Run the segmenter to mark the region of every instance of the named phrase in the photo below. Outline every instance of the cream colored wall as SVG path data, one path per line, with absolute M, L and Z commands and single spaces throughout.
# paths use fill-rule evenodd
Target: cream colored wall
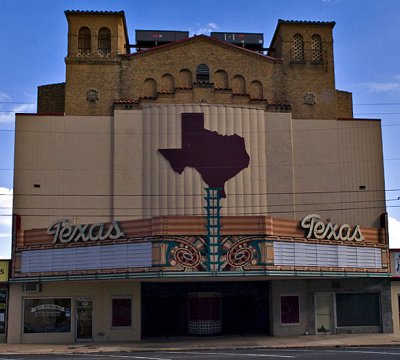
M 400 286 L 400 282 L 398 277 L 399 275 L 396 270 L 397 262 L 395 261 L 395 257 L 398 258 L 400 251 L 399 249 L 391 249 L 390 254 L 390 267 L 392 276 L 397 279 L 392 279 L 391 284 L 391 301 L 392 305 L 393 325 L 393 332 L 396 334 L 400 334 L 400 310 L 399 306 Z
M 268 192 L 275 193 L 287 192 L 291 195 L 271 195 L 271 211 L 282 216 L 290 216 L 293 206 L 292 142 L 291 137 L 291 121 L 290 114 L 278 113 L 266 113 L 262 110 L 247 107 L 200 104 L 176 105 L 143 106 L 143 111 L 115 111 L 115 170 L 114 193 L 127 196 L 115 196 L 116 217 L 123 216 L 129 218 L 165 215 L 204 215 L 204 189 L 207 185 L 196 170 L 187 166 L 181 175 L 174 172 L 168 161 L 157 150 L 161 148 L 181 148 L 181 112 L 204 112 L 204 124 L 205 128 L 223 135 L 237 134 L 245 139 L 246 150 L 250 156 L 250 166 L 225 183 L 226 198 L 221 201 L 223 215 L 249 215 L 268 214 Z M 287 203 L 292 205 L 281 205 Z
M 144 170 L 143 161 L 145 155 L 143 151 L 143 144 L 145 135 L 143 131 L 144 126 L 142 112 L 141 110 L 133 110 L 131 111 L 115 111 L 114 123 L 114 140 L 113 144 L 114 150 L 114 156 L 113 167 L 115 176 L 113 181 L 114 203 L 114 214 L 115 218 L 123 220 L 129 220 L 137 218 L 143 218 L 143 208 L 145 199 L 143 189 L 142 174 Z
M 391 286 L 391 302 L 392 306 L 393 322 L 393 331 L 396 335 L 400 333 L 400 311 L 399 307 L 400 285 L 400 281 L 393 281 L 392 279 Z
M 334 222 L 380 227 L 379 217 L 384 211 L 384 187 L 380 124 L 376 121 L 300 120 L 291 118 L 291 113 L 272 113 L 250 107 L 201 104 L 175 105 L 149 105 L 140 110 L 116 110 L 115 117 L 65 116 L 17 116 L 15 164 L 15 186 L 14 211 L 23 216 L 22 225 L 24 229 L 46 227 L 56 219 L 68 218 L 78 223 L 106 222 L 111 219 L 128 220 L 163 215 L 204 215 L 204 190 L 206 186 L 197 170 L 187 167 L 181 175 L 175 173 L 166 159 L 157 150 L 161 148 L 181 148 L 181 112 L 204 112 L 205 128 L 223 135 L 237 134 L 245 139 L 246 150 L 250 156 L 250 166 L 225 183 L 227 198 L 221 200 L 222 215 L 268 215 L 279 217 L 300 218 L 313 211 Z M 366 190 L 359 190 L 360 185 L 366 186 Z M 40 188 L 34 188 L 33 184 L 40 184 Z
M 8 334 L 8 343 L 44 343 L 67 342 L 74 342 L 76 334 L 76 313 L 75 300 L 81 297 L 91 297 L 93 300 L 93 341 L 135 341 L 140 340 L 141 334 L 141 291 L 140 282 L 127 281 L 118 281 L 66 282 L 43 283 L 41 293 L 23 293 L 23 284 L 11 284 L 10 288 Z M 61 297 L 71 298 L 72 309 L 71 310 L 71 333 L 23 334 L 23 306 L 25 298 L 47 298 Z M 121 328 L 112 328 L 111 324 L 112 310 L 112 297 L 129 296 L 132 300 L 132 326 L 125 329 Z
M 111 190 L 111 148 L 112 140 L 110 136 L 111 126 L 111 117 L 101 117 L 25 116 L 16 115 L 16 131 L 14 177 L 14 212 L 23 216 L 22 225 L 24 229 L 46 227 L 56 219 L 64 218 L 75 219 L 77 223 L 108 222 L 112 215 L 110 198 Z M 40 188 L 35 188 L 33 184 L 40 184 Z
M 333 222 L 355 224 L 380 227 L 380 215 L 385 212 L 385 206 L 382 150 L 380 121 L 354 120 L 347 121 L 335 120 L 307 120 L 293 119 L 295 189 L 296 193 L 296 214 L 299 219 L 312 211 Z M 366 190 L 360 190 L 359 186 L 366 186 Z

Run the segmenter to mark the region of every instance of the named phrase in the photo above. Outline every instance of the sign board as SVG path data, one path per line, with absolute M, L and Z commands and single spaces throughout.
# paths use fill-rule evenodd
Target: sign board
M 7 282 L 9 279 L 9 261 L 7 260 L 0 260 L 0 282 Z
M 365 240 L 364 236 L 362 235 L 361 230 L 359 225 L 352 227 L 348 224 L 343 224 L 341 225 L 329 223 L 331 222 L 326 223 L 320 220 L 322 216 L 315 214 L 310 214 L 305 216 L 300 223 L 301 228 L 307 231 L 306 238 L 323 239 L 331 240 L 350 241 L 354 241 L 359 242 Z
M 400 276 L 400 252 L 393 252 L 393 273 L 391 273 L 395 276 Z
M 108 225 L 100 223 L 96 224 L 88 224 L 72 225 L 68 219 L 62 219 L 54 222 L 48 227 L 47 232 L 50 235 L 54 235 L 53 244 L 58 243 L 80 242 L 104 240 L 115 240 L 125 236 L 120 227 L 119 223 L 115 221 Z

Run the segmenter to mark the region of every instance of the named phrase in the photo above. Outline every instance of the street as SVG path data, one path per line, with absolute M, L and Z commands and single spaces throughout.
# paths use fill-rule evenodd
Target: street
M 345 359 L 358 360 L 393 359 L 400 358 L 400 347 L 391 347 L 368 347 L 346 348 L 324 349 L 258 349 L 236 350 L 196 351 L 165 351 L 143 352 L 135 352 L 76 354 L 50 354 L 28 355 L 0 355 L 0 360 L 12 359 L 16 360 L 35 359 L 77 360 L 84 360 L 97 359 L 101 360 L 134 359 L 146 360 L 211 359 L 221 360 L 234 359 L 300 359 L 298 360 L 307 359 L 340 360 Z

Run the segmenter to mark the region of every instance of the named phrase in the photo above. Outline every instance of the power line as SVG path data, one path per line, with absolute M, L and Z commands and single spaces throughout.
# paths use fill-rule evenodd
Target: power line
M 138 135 L 138 132 L 131 131 L 118 131 L 114 132 L 108 131 L 90 131 L 46 130 L 26 130 L 4 129 L 0 129 L 0 132 L 14 132 L 18 134 L 21 133 L 39 133 L 59 135 L 63 134 L 72 135 L 76 134 L 83 135 L 122 135 L 133 134 Z M 374 119 L 351 119 L 359 124 L 363 123 L 363 126 L 341 127 L 317 127 L 305 129 L 296 129 L 270 130 L 266 125 L 263 132 L 270 134 L 271 133 L 286 133 L 290 132 L 294 133 L 299 132 L 325 131 L 327 132 L 332 131 L 336 131 L 360 129 L 375 128 L 375 125 L 370 125 L 369 121 Z M 235 129 L 231 132 L 237 131 L 241 134 L 259 134 L 261 131 L 251 131 L 235 130 Z M 140 132 L 140 136 L 158 136 L 158 132 L 145 132 Z M 164 135 L 181 135 L 181 132 L 175 131 L 167 131 Z M 379 126 L 398 126 L 399 124 L 382 124 Z M 337 121 L 333 119 L 331 120 L 311 120 L 316 121 L 323 123 L 325 121 Z M 191 132 L 192 136 L 196 134 L 196 132 Z M 310 120 L 308 119 L 297 119 L 300 120 Z M 295 119 L 292 123 L 297 123 Z M 198 134 L 204 134 L 199 132 Z
M 0 168 L 0 171 L 64 171 L 87 172 L 99 171 L 116 172 L 123 171 L 136 170 L 140 167 L 122 168 L 112 168 L 114 169 L 106 168 L 50 168 L 39 167 L 35 168 Z M 335 165 L 339 164 L 344 165 L 355 164 L 367 164 L 379 162 L 382 160 L 379 158 L 377 159 L 360 160 L 348 161 L 322 161 L 318 162 L 314 161 L 306 162 L 297 162 L 295 166 L 306 166 L 329 165 Z M 187 166 L 198 170 L 202 170 L 207 169 L 207 170 L 218 169 L 237 169 L 237 166 Z M 278 165 L 272 165 L 267 167 L 271 169 L 283 166 L 289 166 L 293 164 L 282 162 Z M 263 169 L 268 166 L 258 165 L 259 166 L 250 165 L 249 168 L 252 169 Z M 400 156 L 399 158 L 383 158 L 383 161 L 396 161 L 400 160 Z
M 399 115 L 400 113 L 396 112 L 375 112 L 371 113 L 354 113 L 354 115 Z M 11 114 L 15 114 L 13 113 L 20 114 L 29 114 L 36 115 L 36 113 L 20 111 L 16 110 L 0 110 L 0 113 Z M 356 120 L 358 119 L 353 119 Z
M 400 105 L 400 103 L 396 102 L 394 103 L 365 103 L 353 104 L 353 106 L 396 106 Z
M 392 103 L 356 103 L 352 105 L 354 106 L 395 106 L 400 105 L 400 103 L 399 102 L 396 102 Z M 36 105 L 36 103 L 25 102 L 21 101 L 0 101 L 0 104 L 19 104 Z
M 178 196 L 183 197 L 188 197 L 195 196 L 204 197 L 204 193 L 184 194 L 44 194 L 34 193 L 6 194 L 2 193 L 0 196 L 17 196 L 60 197 L 174 197 Z M 359 194 L 377 192 L 400 192 L 400 188 L 395 188 L 391 189 L 385 189 L 345 190 L 323 191 L 314 191 L 292 192 L 271 192 L 249 193 L 236 193 L 233 195 L 259 196 L 262 195 L 313 195 L 326 194 L 324 195 L 333 194 L 348 194 L 355 193 Z
M 222 208 L 238 208 L 236 207 L 245 208 L 275 207 L 290 206 L 307 206 L 339 204 L 343 204 L 347 203 L 352 204 L 364 203 L 379 202 L 383 202 L 400 201 L 400 198 L 392 198 L 394 199 L 368 200 L 364 200 L 327 202 L 303 203 L 268 204 L 254 205 L 247 205 L 237 206 L 227 205 Z M 34 207 L 18 207 L 18 210 L 102 210 L 109 211 L 111 208 L 99 207 Z M 170 207 L 149 206 L 151 207 L 140 206 L 142 207 L 113 207 L 113 210 L 141 210 L 145 209 L 154 210 L 170 210 Z M 192 209 L 203 209 L 205 206 L 194 206 L 188 208 Z M 184 210 L 189 207 L 173 207 L 174 210 Z M 0 207 L 0 209 L 13 209 L 12 205 L 7 207 Z
M 386 112 L 384 113 L 379 112 L 375 113 L 354 113 L 354 115 L 399 115 L 400 113 L 398 112 Z
M 110 217 L 110 214 L 77 214 L 75 213 L 59 215 L 52 213 L 48 214 L 21 214 L 22 217 L 79 217 L 83 218 L 102 217 Z M 236 212 L 232 216 L 251 215 L 256 216 L 260 215 L 277 214 L 297 212 L 305 212 L 310 210 L 304 209 L 296 209 L 290 210 L 263 211 L 259 212 L 245 212 L 247 211 Z M 331 208 L 314 208 L 311 210 L 317 212 L 320 211 L 342 211 L 359 210 L 363 210 L 382 209 L 383 206 L 371 206 L 367 207 L 353 207 Z M 151 209 L 143 208 L 143 211 L 135 213 L 125 214 L 121 214 L 115 215 L 119 218 L 125 218 L 129 217 L 142 216 L 148 212 L 152 210 L 158 210 L 156 209 Z M 197 213 L 194 212 L 190 214 L 186 214 L 186 216 L 204 216 L 205 212 Z M 385 208 L 400 208 L 400 205 L 390 205 Z M 4 214 L 3 217 L 10 217 L 15 216 L 12 214 Z M 189 211 L 195 208 L 185 208 L 181 210 Z M 155 214 L 153 215 L 147 215 L 150 216 L 159 216 L 159 214 Z M 174 208 L 171 209 L 174 213 L 176 212 Z M 227 207 L 222 206 L 222 210 Z M 283 207 L 286 205 L 280 205 Z M 225 215 L 230 216 L 232 215 Z

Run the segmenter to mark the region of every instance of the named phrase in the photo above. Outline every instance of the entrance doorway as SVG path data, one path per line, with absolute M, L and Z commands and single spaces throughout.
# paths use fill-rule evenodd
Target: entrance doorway
M 332 293 L 320 293 L 315 295 L 315 314 L 316 334 L 330 334 L 334 333 L 334 302 Z
M 196 333 L 200 335 L 225 334 L 252 335 L 260 334 L 269 335 L 269 311 L 268 282 L 243 282 L 234 281 L 230 282 L 204 282 L 182 283 L 142 283 L 142 337 L 155 337 L 182 336 Z
M 93 299 L 77 299 L 75 304 L 76 304 L 76 341 L 83 340 L 92 340 L 93 338 L 92 330 L 93 310 Z

